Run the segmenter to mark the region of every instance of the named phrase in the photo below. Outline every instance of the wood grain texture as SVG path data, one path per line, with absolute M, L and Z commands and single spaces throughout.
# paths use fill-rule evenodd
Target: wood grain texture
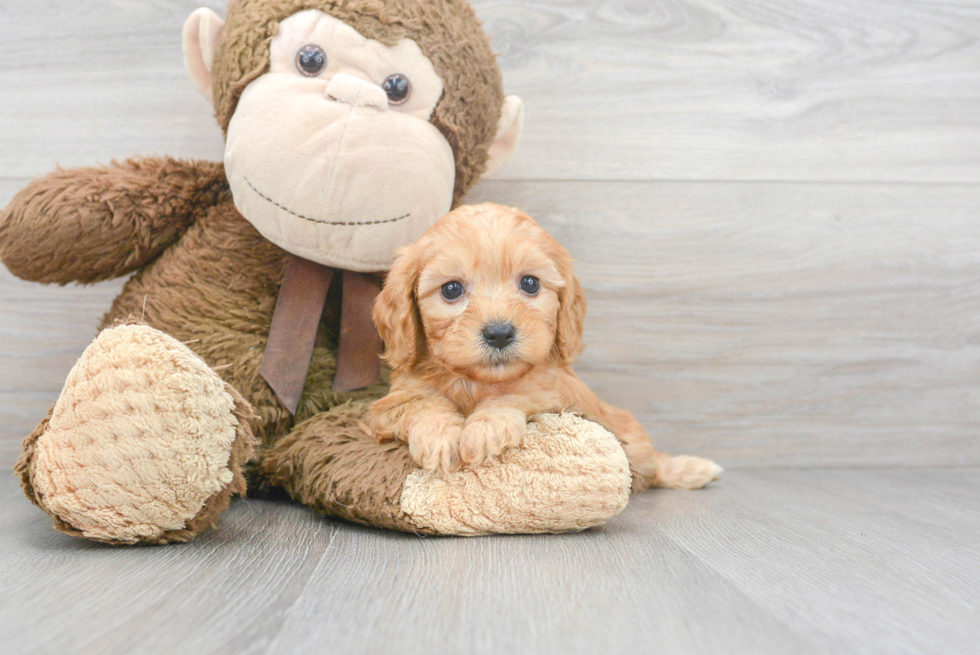
M 566 2 L 486 2 L 479 5 L 501 57 L 507 87 L 527 102 L 526 140 L 518 157 L 503 175 L 521 179 L 607 179 L 893 181 L 978 182 L 980 173 L 980 4 L 894 0 L 583 0 Z
M 602 529 L 571 535 L 542 537 L 422 538 L 333 523 L 295 505 L 254 501 L 235 503 L 218 530 L 191 544 L 166 547 L 114 548 L 80 542 L 50 529 L 47 517 L 22 498 L 10 477 L 0 479 L 0 570 L 0 637 L 9 652 L 120 653 L 124 652 L 263 653 L 329 652 L 356 653 L 684 653 L 973 653 L 980 633 L 975 614 L 980 595 L 979 469 L 734 472 L 716 487 L 699 492 L 652 492 L 636 497 L 626 511 Z
M 496 0 L 473 2 L 494 38 L 509 92 L 523 96 L 527 107 L 525 141 L 516 159 L 500 174 L 507 179 L 674 179 L 979 182 L 980 173 L 980 5 L 970 2 L 921 2 L 914 0 L 756 0 L 734 3 L 717 0 L 548 0 L 531 3 Z M 179 49 L 182 20 L 199 4 L 224 11 L 221 0 L 131 0 L 109 3 L 92 0 L 52 0 L 40 11 L 32 2 L 0 2 L 0 17 L 7 36 L 0 45 L 0 124 L 17 127 L 0 131 L 0 175 L 31 176 L 47 171 L 56 160 L 67 167 L 146 153 L 219 158 L 222 144 L 208 107 L 185 78 Z

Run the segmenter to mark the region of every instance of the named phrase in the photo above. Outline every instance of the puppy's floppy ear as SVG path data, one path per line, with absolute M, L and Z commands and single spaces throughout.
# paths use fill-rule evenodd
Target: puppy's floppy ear
M 582 287 L 573 270 L 571 256 L 559 245 L 559 254 L 555 258 L 555 262 L 566 283 L 558 292 L 560 304 L 558 314 L 555 347 L 559 358 L 564 365 L 573 363 L 584 348 L 583 338 L 584 320 L 587 310 L 587 301 Z
M 387 275 L 384 286 L 374 306 L 373 317 L 385 345 L 384 359 L 394 368 L 408 368 L 415 364 L 424 349 L 424 336 L 416 300 L 416 291 L 422 260 L 419 243 L 399 250 L 394 262 Z

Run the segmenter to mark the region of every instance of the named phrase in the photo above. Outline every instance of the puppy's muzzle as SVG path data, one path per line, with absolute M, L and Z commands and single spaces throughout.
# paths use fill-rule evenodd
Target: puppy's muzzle
M 516 329 L 513 324 L 506 322 L 495 322 L 485 326 L 482 333 L 484 341 L 488 346 L 497 350 L 502 350 L 512 344 L 516 337 Z

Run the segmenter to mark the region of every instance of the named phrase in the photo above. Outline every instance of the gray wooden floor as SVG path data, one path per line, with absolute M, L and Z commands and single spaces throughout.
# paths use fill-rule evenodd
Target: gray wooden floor
M 122 549 L 84 543 L 52 531 L 46 518 L 21 499 L 10 477 L 0 480 L 0 643 L 6 653 L 383 653 L 837 653 L 977 653 L 980 629 L 980 470 L 927 468 L 733 472 L 718 486 L 699 492 L 653 492 L 635 498 L 625 512 L 600 530 L 550 537 L 422 538 L 333 523 L 297 505 L 255 501 L 236 502 L 218 530 L 189 545 Z
M 980 634 L 980 2 L 933 0 L 474 0 L 498 50 L 507 90 L 526 101 L 526 133 L 517 157 L 470 197 L 524 207 L 572 251 L 590 304 L 581 374 L 605 399 L 636 412 L 664 450 L 713 456 L 728 470 L 722 483 L 701 492 L 655 492 L 640 496 L 603 530 L 566 536 L 433 539 L 387 533 L 329 521 L 293 504 L 251 501 L 235 503 L 218 530 L 189 545 L 118 550 L 65 538 L 19 492 L 11 475 L 0 477 L 0 653 L 584 652 L 617 653 L 978 653 Z M 221 159 L 221 130 L 182 72 L 181 23 L 199 3 L 223 12 L 224 0 L 0 0 L 0 206 L 32 178 L 53 169 L 145 154 Z M 16 280 L 0 266 L 0 467 L 10 470 L 22 439 L 45 413 L 122 282 L 49 289 Z

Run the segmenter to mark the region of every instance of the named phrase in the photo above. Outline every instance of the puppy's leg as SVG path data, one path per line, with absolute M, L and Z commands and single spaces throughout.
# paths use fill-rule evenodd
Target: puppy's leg
M 651 487 L 659 487 L 679 489 L 698 489 L 719 478 L 724 469 L 711 460 L 686 455 L 674 456 L 659 452 L 654 447 L 644 428 L 629 411 L 615 407 L 603 401 L 576 376 L 571 374 L 560 382 L 564 396 L 578 408 L 595 418 L 617 436 L 623 445 L 633 470 L 636 474 L 634 491 L 643 491 Z
M 422 467 L 429 470 L 440 468 L 449 471 L 459 469 L 459 449 L 460 435 L 465 420 L 454 404 L 446 398 L 402 391 L 395 391 L 371 405 L 363 429 L 380 441 L 398 439 L 408 443 L 411 456 Z
M 643 427 L 629 411 L 610 406 L 600 400 L 603 412 L 598 416 L 622 442 L 632 468 L 640 478 L 637 482 L 638 491 L 642 491 L 650 487 L 658 487 L 680 489 L 698 489 L 719 478 L 724 469 L 712 461 L 707 459 L 685 455 L 673 456 L 657 451 Z
M 466 420 L 460 439 L 460 455 L 464 464 L 472 467 L 493 459 L 509 448 L 519 445 L 526 432 L 528 414 L 543 410 L 534 408 L 533 399 L 514 395 L 506 395 L 482 401 Z

